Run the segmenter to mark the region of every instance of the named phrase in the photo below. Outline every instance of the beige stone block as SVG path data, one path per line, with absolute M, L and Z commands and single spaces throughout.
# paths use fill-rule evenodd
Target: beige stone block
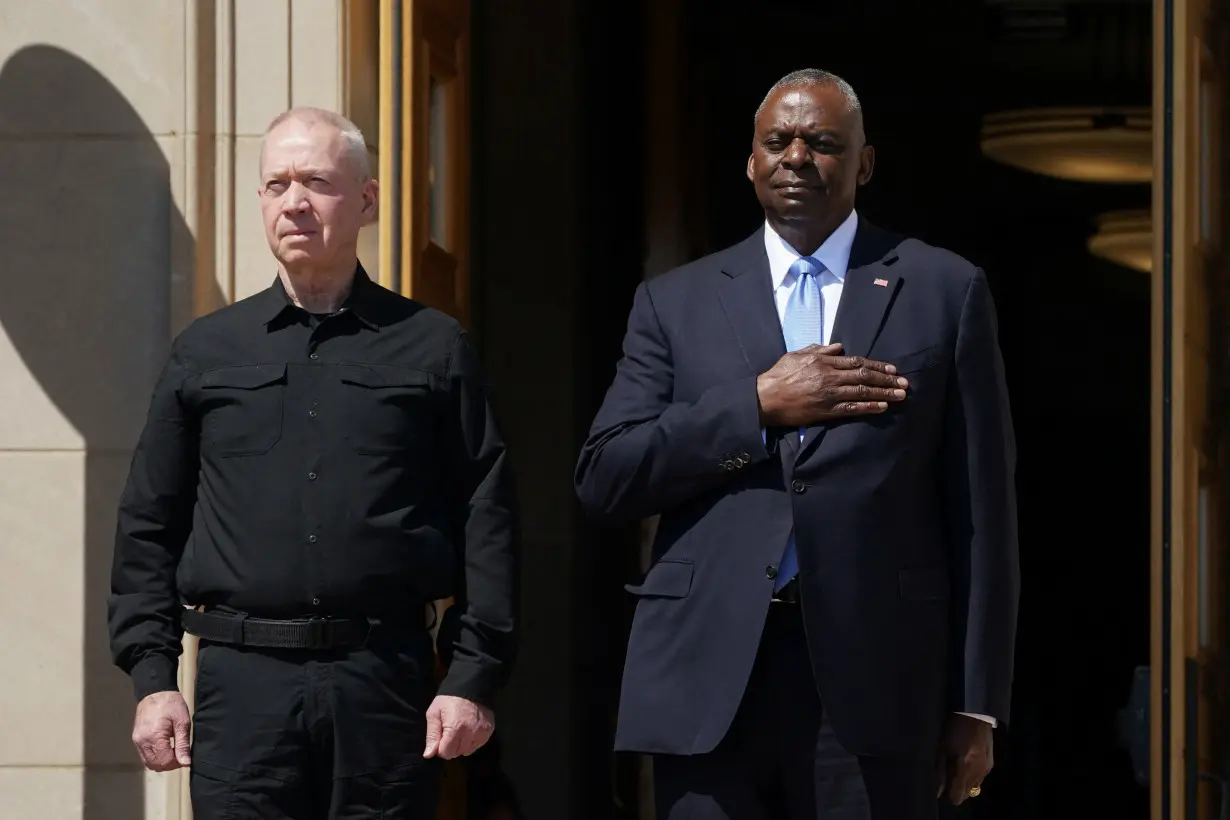
M 52 139 L 6 142 L 0 172 L 0 248 L 4 248 L 6 269 L 13 273 L 0 307 L 0 374 L 0 448 L 77 448 L 126 449 L 132 447 L 146 412 L 152 384 L 164 363 L 169 343 L 172 274 L 184 277 L 183 249 L 191 245 L 191 236 L 174 201 L 172 164 L 178 149 L 148 135 L 110 140 Z
M 0 453 L 0 533 L 0 562 L 7 568 L 0 576 L 0 623 L 19 624 L 38 620 L 39 630 L 9 629 L 0 645 L 0 702 L 6 704 L 5 730 L 0 733 L 0 765 L 74 765 L 83 762 L 83 621 L 85 612 L 83 560 L 86 507 L 85 453 L 72 453 Z
M 260 135 L 275 116 L 289 107 L 291 97 L 290 32 L 291 19 L 290 0 L 249 0 L 235 3 L 234 37 L 235 93 L 235 131 L 241 135 Z
M 361 230 L 357 250 L 360 262 L 372 280 L 379 282 L 379 232 L 378 223 L 374 223 Z
M 171 203 L 171 217 L 169 254 L 168 335 L 173 338 L 195 315 L 195 275 L 197 235 L 201 233 L 199 214 L 205 194 L 212 194 L 212 178 L 202 179 L 197 173 L 198 147 L 202 138 L 195 134 L 172 137 L 160 137 L 158 141 L 168 162 Z M 203 182 L 209 184 L 210 190 L 202 192 L 197 188 Z M 203 235 L 208 236 L 213 228 L 211 224 Z
M 0 765 L 64 766 L 88 763 L 115 766 L 134 762 L 129 739 L 134 703 L 128 678 L 111 664 L 105 622 L 116 508 L 130 461 L 129 453 L 0 453 L 0 543 L 0 560 L 7 570 L 0 576 L 0 623 L 23 623 L 36 616 L 41 627 L 35 631 L 11 630 L 0 646 L 0 702 L 7 704 L 4 732 L 0 732 Z
M 0 820 L 81 820 L 84 815 L 84 771 L 79 768 L 0 768 Z
M 77 450 L 84 446 L 84 435 L 74 425 L 74 420 L 69 414 L 75 407 L 58 405 L 53 392 L 40 383 L 40 374 L 46 375 L 45 370 L 33 370 L 25 357 L 29 356 L 37 362 L 50 358 L 47 352 L 30 354 L 30 348 L 38 343 L 37 334 L 30 332 L 27 323 L 12 317 L 16 306 L 4 304 L 9 300 L 0 300 L 0 316 L 8 315 L 8 319 L 0 318 L 0 451 L 32 446 Z M 32 324 L 35 317 L 30 316 L 28 321 Z
M 260 137 L 237 137 L 235 142 L 236 176 L 234 238 L 235 278 L 235 300 L 242 299 L 269 286 L 276 274 L 276 263 L 265 237 L 258 194 Z
M 0 820 L 141 820 L 180 820 L 180 815 L 168 811 L 169 801 L 168 784 L 179 774 L 158 774 L 146 772 L 138 768 L 90 770 L 77 767 L 55 768 L 33 767 L 10 768 L 0 767 Z
M 191 820 L 190 814 L 179 812 L 181 792 L 186 798 L 187 788 L 186 769 L 168 773 L 143 772 L 145 801 L 144 812 L 144 820 Z M 112 815 L 120 818 L 124 815 Z
M 169 775 L 150 773 L 135 765 L 129 768 L 111 769 L 85 769 L 83 780 L 83 803 L 85 810 L 81 820 L 107 820 L 125 818 L 143 818 L 147 820 L 166 820 L 167 810 L 165 788 L 157 788 Z
M 137 759 L 130 741 L 132 722 L 136 705 L 130 678 L 113 664 L 110 650 L 107 612 L 118 503 L 128 476 L 132 456 L 130 452 L 91 453 L 85 458 L 84 534 L 82 544 L 84 588 L 80 608 L 81 639 L 78 646 L 82 661 L 79 685 L 83 695 L 83 732 L 84 762 L 91 766 L 114 766 L 135 763 Z
M 338 0 L 294 0 L 291 7 L 290 80 L 292 106 L 315 106 L 342 113 L 343 102 L 342 83 L 342 12 Z
M 0 20 L 0 134 L 34 134 L 52 136 L 75 134 L 170 134 L 184 131 L 185 35 L 185 2 L 179 0 L 43 0 L 39 2 L 6 2 Z

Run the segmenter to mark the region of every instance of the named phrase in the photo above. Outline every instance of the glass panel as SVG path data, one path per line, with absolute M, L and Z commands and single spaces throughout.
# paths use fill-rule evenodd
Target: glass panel
M 448 251 L 447 233 L 448 229 L 447 220 L 448 195 L 447 184 L 447 146 L 448 133 L 447 110 L 447 87 L 433 76 L 429 82 L 429 114 L 428 135 L 429 153 L 428 184 L 429 233 L 431 241 Z
M 1210 572 L 1209 561 L 1210 557 L 1209 528 L 1209 495 L 1207 486 L 1201 486 L 1198 493 L 1197 544 L 1197 603 L 1198 641 L 1200 648 L 1207 649 L 1211 646 L 1210 633 Z

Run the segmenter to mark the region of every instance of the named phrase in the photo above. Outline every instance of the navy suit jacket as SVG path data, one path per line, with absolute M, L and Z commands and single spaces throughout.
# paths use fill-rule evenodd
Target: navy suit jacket
M 796 431 L 770 429 L 763 440 L 755 380 L 785 353 L 761 229 L 740 244 L 644 282 L 636 292 L 617 371 L 578 460 L 574 484 L 584 508 L 593 516 L 620 522 L 660 514 L 651 566 L 642 583 L 628 588 L 638 599 L 625 663 L 615 749 L 688 755 L 711 751 L 725 734 L 742 698 L 758 648 L 779 562 L 792 525 L 796 530 L 803 614 L 817 688 L 839 740 L 854 754 L 934 760 L 944 718 L 954 710 L 983 714 L 1008 722 L 1019 583 L 1014 475 L 1015 447 L 993 303 L 983 271 L 953 253 L 878 229 L 861 219 L 832 333 L 848 353 L 891 362 L 910 382 L 908 399 L 885 413 L 811 426 L 800 448 Z

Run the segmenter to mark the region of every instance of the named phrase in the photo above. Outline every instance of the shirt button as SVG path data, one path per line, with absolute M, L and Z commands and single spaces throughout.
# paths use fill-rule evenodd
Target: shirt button
M 318 414 L 316 410 L 312 409 L 313 410 L 309 410 L 309 416 L 313 418 L 316 418 Z
M 308 475 L 308 479 L 310 480 L 314 480 L 317 478 L 317 474 L 314 472 L 309 472 Z
M 794 492 L 800 494 L 805 492 L 806 488 L 805 484 L 801 481 L 795 480 L 792 485 Z
M 311 543 L 315 543 L 317 540 L 317 536 L 313 534 L 309 535 L 307 540 Z
M 315 596 L 312 600 L 312 604 L 315 606 L 319 606 L 321 602 L 319 598 Z
M 310 359 L 313 360 L 318 360 L 319 358 L 319 354 L 317 353 L 311 353 L 310 355 Z
M 777 577 L 778 573 L 777 567 L 770 565 L 765 568 L 766 577 L 771 580 L 775 579 Z

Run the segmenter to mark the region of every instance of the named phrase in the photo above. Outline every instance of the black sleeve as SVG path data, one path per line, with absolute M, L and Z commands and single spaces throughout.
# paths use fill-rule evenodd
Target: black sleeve
M 147 419 L 131 461 L 128 479 L 119 503 L 108 606 L 108 618 L 112 656 L 117 666 L 132 677 L 135 694 L 138 700 L 151 693 L 177 689 L 177 666 L 181 648 L 180 603 L 176 588 L 176 569 L 191 527 L 196 496 L 199 452 L 197 424 L 184 407 L 181 392 L 186 373 L 182 343 L 177 340 L 154 388 Z
M 449 366 L 448 488 L 459 530 L 461 573 L 456 630 L 451 662 L 438 692 L 489 705 L 509 674 L 516 650 L 515 631 L 519 597 L 519 535 L 514 486 L 504 442 L 494 414 L 490 391 L 480 371 L 478 357 L 466 333 L 457 338 Z
M 1004 369 L 998 341 L 996 310 L 983 272 L 978 269 L 970 283 L 961 317 L 947 410 L 944 461 L 947 466 L 946 489 L 952 533 L 950 548 L 954 610 L 950 705 L 951 710 L 995 717 L 1002 726 L 1008 723 L 1013 678 L 1020 581 L 1015 479 L 1016 445 Z
M 615 375 L 582 448 L 574 474 L 574 487 L 584 509 L 592 517 L 614 521 L 630 521 L 659 513 L 729 482 L 736 473 L 731 470 L 732 461 L 742 468 L 769 459 L 759 409 L 755 375 L 713 385 L 693 402 L 674 402 L 674 367 L 670 344 L 657 313 L 647 282 L 638 285 Z

